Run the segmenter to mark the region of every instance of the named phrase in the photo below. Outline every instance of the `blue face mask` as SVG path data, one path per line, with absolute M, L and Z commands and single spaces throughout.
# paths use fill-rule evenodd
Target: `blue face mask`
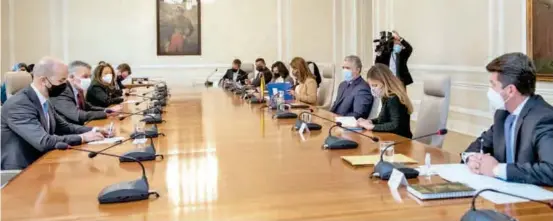
M 393 48 L 394 53 L 399 54 L 402 50 L 402 46 L 398 44 L 395 44 Z
M 344 80 L 347 81 L 351 81 L 353 79 L 353 75 L 351 70 L 343 69 L 342 71 Z

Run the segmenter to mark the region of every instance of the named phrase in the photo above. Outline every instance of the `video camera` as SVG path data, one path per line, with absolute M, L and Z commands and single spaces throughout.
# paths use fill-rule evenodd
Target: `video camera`
M 380 38 L 378 39 L 373 40 L 373 43 L 377 43 L 375 50 L 375 52 L 380 53 L 388 53 L 392 51 L 394 43 L 393 35 L 392 32 L 381 31 L 380 34 Z

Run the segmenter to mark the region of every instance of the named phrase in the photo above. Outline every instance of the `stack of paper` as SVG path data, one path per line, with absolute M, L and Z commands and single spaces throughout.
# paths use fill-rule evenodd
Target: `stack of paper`
M 113 144 L 119 141 L 121 141 L 125 139 L 124 137 L 114 137 L 112 138 L 105 138 L 104 140 L 96 141 L 88 143 L 88 144 L 93 145 L 109 144 Z
M 343 125 L 341 126 L 349 129 L 358 130 L 364 129 L 358 125 L 356 120 L 355 117 L 335 117 L 335 121 L 338 122 L 339 122 Z
M 505 192 L 538 200 L 549 200 L 553 199 L 553 192 L 549 191 L 537 186 L 528 184 L 512 183 L 498 179 L 472 173 L 466 165 L 462 164 L 445 164 L 443 165 L 432 165 L 432 167 L 438 174 L 442 178 L 451 182 L 459 182 L 467 185 L 474 189 L 479 190 L 489 188 L 504 192 Z M 492 192 L 485 192 L 479 195 L 496 204 L 501 204 L 522 202 L 526 202 L 527 200 Z
M 341 158 L 349 163 L 354 166 L 370 165 L 374 165 L 378 163 L 380 160 L 380 155 L 364 155 L 360 156 L 342 156 Z M 388 157 L 386 160 L 395 163 L 417 163 L 417 161 L 413 159 L 402 154 L 394 154 L 393 158 L 389 160 L 388 159 Z

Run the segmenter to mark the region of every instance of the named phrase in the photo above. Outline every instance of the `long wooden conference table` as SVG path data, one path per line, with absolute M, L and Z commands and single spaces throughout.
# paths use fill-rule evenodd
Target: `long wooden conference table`
M 393 195 L 385 181 L 368 178 L 373 167 L 353 167 L 343 161 L 340 156 L 375 154 L 379 152 L 378 144 L 350 132 L 342 134 L 360 143 L 359 148 L 350 150 L 323 150 L 321 146 L 332 124 L 313 117 L 313 121 L 324 125 L 322 131 L 313 131 L 305 136 L 305 141 L 291 128 L 296 120 L 282 120 L 272 119 L 272 113 L 258 105 L 251 105 L 232 94 L 215 88 L 173 91 L 163 119 L 168 121 L 159 125 L 159 130 L 167 135 L 154 140 L 158 153 L 165 154 L 165 160 L 144 162 L 151 190 L 159 192 L 161 196 L 157 199 L 119 204 L 99 205 L 97 195 L 104 187 L 115 183 L 137 179 L 141 174 L 141 168 L 135 163 L 119 163 L 118 159 L 99 155 L 90 160 L 85 153 L 71 150 L 50 152 L 29 167 L 1 190 L 1 220 L 241 220 L 340 220 L 458 220 L 469 209 L 470 199 L 421 201 L 409 195 L 404 187 L 400 188 L 399 197 Z M 477 208 L 491 208 L 510 214 L 521 220 L 552 220 L 553 214 L 547 207 L 533 203 L 497 205 L 480 198 L 477 202 Z M 431 153 L 433 163 L 459 163 L 459 156 L 416 142 L 407 142 L 395 146 L 395 152 L 404 154 L 424 163 L 425 152 Z M 142 116 L 134 116 L 123 120 L 105 120 L 90 122 L 94 126 L 103 126 L 115 121 L 118 135 L 128 136 Z M 121 154 L 135 147 L 131 141 L 107 151 L 113 154 Z M 408 183 L 445 183 L 440 177 L 420 177 Z M 382 141 L 397 141 L 406 139 L 392 134 L 374 133 Z M 109 145 L 84 145 L 78 148 L 100 150 Z M 317 109 L 316 114 L 332 118 L 332 113 Z M 128 105 L 125 111 L 135 111 L 141 107 Z

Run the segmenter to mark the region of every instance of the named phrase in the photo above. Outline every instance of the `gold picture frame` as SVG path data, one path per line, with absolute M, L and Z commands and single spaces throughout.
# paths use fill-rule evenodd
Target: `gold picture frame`
M 527 31 L 526 29 L 527 37 L 527 52 L 528 56 L 532 58 L 536 64 L 538 69 L 537 80 L 542 81 L 553 82 L 553 72 L 548 69 L 550 67 L 544 67 L 547 65 L 538 65 L 541 61 L 538 60 L 541 58 L 536 58 L 534 45 L 535 47 L 534 41 L 535 27 L 534 18 L 536 14 L 535 7 L 545 7 L 553 12 L 553 5 L 548 2 L 550 1 L 532 0 L 526 0 L 527 4 L 526 13 Z M 553 36 L 543 36 L 547 41 L 548 37 L 550 41 L 553 41 Z M 548 28 L 553 28 L 553 23 L 541 23 L 541 25 L 552 25 Z M 551 60 L 550 63 L 553 63 Z

